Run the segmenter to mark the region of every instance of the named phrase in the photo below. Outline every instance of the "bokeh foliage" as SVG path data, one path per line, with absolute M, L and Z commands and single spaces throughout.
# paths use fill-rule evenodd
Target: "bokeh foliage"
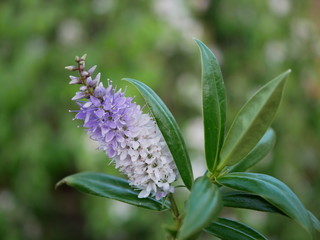
M 95 151 L 96 145 L 89 140 L 84 132 L 76 127 L 77 123 L 71 121 L 73 115 L 67 111 L 76 107 L 70 100 L 76 90 L 75 86 L 68 86 L 68 73 L 63 67 L 71 64 L 75 55 L 88 54 L 88 64 L 96 64 L 104 79 L 110 78 L 121 88 L 126 84 L 119 80 L 124 77 L 135 78 L 150 85 L 161 97 L 184 129 L 194 129 L 194 119 L 200 118 L 200 59 L 197 48 L 191 37 L 202 39 L 217 55 L 221 63 L 229 101 L 228 122 L 232 119 L 236 111 L 257 88 L 289 67 L 293 70 L 286 87 L 284 99 L 273 126 L 277 134 L 277 142 L 273 154 L 258 165 L 255 170 L 275 176 L 292 187 L 308 208 L 318 217 L 320 190 L 320 147 L 320 31 L 319 2 L 315 0 L 217 1 L 133 1 L 128 0 L 58 1 L 25 0 L 21 1 L 1 1 L 0 9 L 0 136 L 0 239 L 18 240 L 26 239 L 164 239 L 160 226 L 167 214 L 157 214 L 112 201 L 86 196 L 66 187 L 54 191 L 54 184 L 66 175 L 81 171 L 96 170 L 116 174 L 103 153 Z M 282 216 L 252 212 L 248 214 L 240 211 L 234 215 L 226 211 L 226 216 L 240 219 L 273 239 L 303 239 L 304 233 L 294 222 L 287 223 Z M 190 143 L 194 158 L 201 158 L 202 162 L 194 164 L 205 164 L 203 150 Z M 142 103 L 141 96 L 130 86 L 127 91 L 128 95 L 137 95 L 136 101 Z M 205 233 L 202 239 L 211 239 Z

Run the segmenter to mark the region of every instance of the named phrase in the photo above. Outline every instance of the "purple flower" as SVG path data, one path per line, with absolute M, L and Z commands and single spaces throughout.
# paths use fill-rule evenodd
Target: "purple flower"
M 173 192 L 175 188 L 170 184 L 177 179 L 178 174 L 177 169 L 170 152 L 155 122 L 149 115 L 142 112 L 141 108 L 137 104 L 133 103 L 133 99 L 125 96 L 121 90 L 117 91 L 113 88 L 109 80 L 107 88 L 100 81 L 100 74 L 99 72 L 93 80 L 92 75 L 96 67 L 95 66 L 86 71 L 84 69 L 85 61 L 85 57 L 75 59 L 79 67 L 71 66 L 65 68 L 74 71 L 79 71 L 79 77 L 70 76 L 71 81 L 70 84 L 82 84 L 81 88 L 72 99 L 80 106 L 80 110 L 76 114 L 75 119 L 83 120 L 83 125 L 92 139 L 99 142 L 99 148 L 106 152 L 107 156 L 115 163 L 115 167 L 128 177 L 130 184 L 137 189 L 141 190 L 139 197 L 144 198 L 151 196 L 155 196 L 157 200 L 165 197 L 168 193 Z M 87 101 L 78 101 L 83 98 Z

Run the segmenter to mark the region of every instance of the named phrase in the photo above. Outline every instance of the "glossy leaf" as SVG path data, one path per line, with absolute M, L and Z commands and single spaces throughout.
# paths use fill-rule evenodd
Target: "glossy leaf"
M 268 240 L 263 235 L 254 229 L 242 223 L 232 220 L 224 218 L 218 218 L 217 222 L 212 223 L 207 227 L 204 230 L 209 233 L 223 240 L 232 240 L 230 239 L 239 240 Z
M 238 191 L 231 191 L 223 193 L 223 204 L 225 207 L 240 208 L 248 209 L 267 212 L 276 213 L 282 214 L 285 215 L 281 210 L 271 204 L 263 198 L 257 195 L 249 193 Z
M 219 64 L 215 56 L 208 47 L 196 38 L 195 40 L 199 47 L 201 54 L 202 76 L 202 100 L 203 114 L 204 128 L 206 161 L 208 169 L 213 172 L 218 164 L 220 150 L 223 144 L 225 127 L 226 115 L 226 101 L 224 84 Z
M 219 171 L 226 166 L 234 165 L 247 155 L 254 147 L 257 144 L 271 124 L 281 100 L 286 78 L 290 72 L 290 69 L 288 71 L 280 75 L 262 87 L 241 109 L 237 115 L 229 130 L 222 148 L 221 151 L 221 161 L 218 167 Z
M 122 80 L 128 81 L 136 87 L 140 92 L 144 98 L 152 113 L 163 136 L 168 146 L 173 157 L 181 177 L 184 183 L 188 189 L 191 189 L 193 182 L 193 176 L 191 164 L 190 160 L 182 135 L 178 126 L 173 116 L 169 110 L 157 94 L 153 90 L 143 83 L 137 80 L 133 79 L 126 78 Z
M 234 189 L 258 195 L 263 198 L 282 211 L 288 216 L 295 220 L 301 225 L 313 236 L 314 232 L 313 224 L 312 223 L 308 212 L 303 205 L 296 195 L 293 193 L 291 189 L 282 182 L 277 179 L 270 176 L 264 174 L 250 173 L 243 172 L 241 173 L 231 173 L 218 178 L 217 182 L 224 186 Z
M 203 227 L 207 226 L 210 222 L 214 221 L 220 212 L 222 207 L 222 203 L 219 188 L 214 184 L 213 184 L 207 176 L 203 176 L 196 179 L 192 188 L 190 196 L 186 204 L 185 211 L 185 216 L 178 234 L 178 239 L 182 240 L 187 239 L 195 235 L 201 231 Z
M 276 207 L 271 204 L 267 201 L 261 197 L 257 195 L 249 193 L 237 191 L 229 191 L 223 193 L 223 204 L 225 207 L 240 208 L 248 209 L 267 212 L 276 213 L 278 213 L 287 216 L 286 214 Z M 320 222 L 312 213 L 308 211 L 311 220 L 314 228 L 318 231 L 320 232 Z
M 310 211 L 309 214 L 309 215 L 311 219 L 313 225 L 315 229 L 319 232 L 320 232 L 320 222 L 318 218 L 314 216 Z
M 276 140 L 276 135 L 273 129 L 269 128 L 267 131 L 255 147 L 251 150 L 247 156 L 246 156 L 236 164 L 232 166 L 229 168 L 229 172 L 241 172 L 245 171 L 256 164 L 257 163 L 265 157 L 273 148 L 275 144 Z
M 103 197 L 116 200 L 140 207 L 149 209 L 159 211 L 165 210 L 170 208 L 169 202 L 165 202 L 156 200 L 150 197 L 146 198 L 138 198 L 139 191 L 135 191 L 129 184 L 127 180 L 117 177 L 106 174 L 100 173 L 87 172 L 83 172 L 68 176 L 60 181 L 57 185 L 66 184 L 78 190 L 78 191 L 92 195 Z

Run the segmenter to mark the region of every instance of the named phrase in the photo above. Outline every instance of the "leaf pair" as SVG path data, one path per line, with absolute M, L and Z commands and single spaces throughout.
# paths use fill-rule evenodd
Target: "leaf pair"
M 264 203 L 264 209 L 273 212 L 278 212 L 283 213 L 297 222 L 308 231 L 313 238 L 314 236 L 314 229 L 317 228 L 313 221 L 317 222 L 303 205 L 296 195 L 295 195 L 290 188 L 276 178 L 263 174 L 240 172 L 236 172 L 227 174 L 221 177 L 217 178 L 217 182 L 222 185 L 227 187 L 248 193 L 251 193 L 259 196 L 274 207 L 269 207 L 268 204 Z M 261 210 L 261 198 L 259 203 L 255 200 L 251 199 L 250 204 L 246 203 L 244 204 L 251 205 L 251 208 Z M 229 197 L 229 204 L 231 199 L 242 197 L 242 200 L 250 200 L 247 195 Z M 231 201 L 231 205 L 237 203 Z M 228 197 L 227 199 L 227 205 L 228 203 Z
M 281 210 L 270 203 L 260 196 L 255 194 L 245 192 L 237 191 L 228 191 L 224 193 L 223 194 L 223 205 L 226 207 L 241 208 L 267 212 L 274 213 L 278 213 L 283 215 L 289 217 L 288 215 Z M 311 212 L 307 211 L 311 221 L 314 229 L 320 232 L 320 222 Z
M 249 154 L 263 136 L 271 124 L 281 99 L 286 78 L 291 71 L 289 70 L 275 78 L 260 89 L 243 107 L 239 112 L 231 126 L 225 139 L 224 138 L 226 115 L 226 100 L 223 80 L 220 68 L 215 56 L 208 47 L 204 45 L 201 41 L 195 40 L 200 49 L 202 66 L 202 79 L 203 117 L 205 134 L 205 153 L 208 170 L 213 173 L 221 171 L 224 167 L 234 165 Z M 239 168 L 248 167 L 244 161 L 242 166 L 238 166 Z M 259 154 L 259 150 L 253 154 Z M 250 166 L 255 162 L 251 161 Z

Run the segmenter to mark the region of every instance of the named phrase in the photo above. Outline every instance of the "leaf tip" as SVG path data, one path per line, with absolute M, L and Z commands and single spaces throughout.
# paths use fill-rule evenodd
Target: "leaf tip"
M 202 42 L 200 40 L 194 37 L 191 38 L 196 42 Z
M 289 68 L 287 71 L 288 74 L 292 72 L 291 68 L 290 70 Z
M 293 70 L 289 69 L 282 74 L 287 77 L 292 71 Z
M 121 80 L 125 81 L 129 81 L 133 79 L 129 78 L 122 78 Z
M 57 189 L 57 188 L 64 184 L 66 184 L 66 182 L 65 178 L 61 180 L 57 183 L 56 184 L 54 188 L 56 191 Z
M 201 45 L 205 45 L 202 43 L 203 42 L 198 39 L 193 37 L 193 39 L 200 48 Z

